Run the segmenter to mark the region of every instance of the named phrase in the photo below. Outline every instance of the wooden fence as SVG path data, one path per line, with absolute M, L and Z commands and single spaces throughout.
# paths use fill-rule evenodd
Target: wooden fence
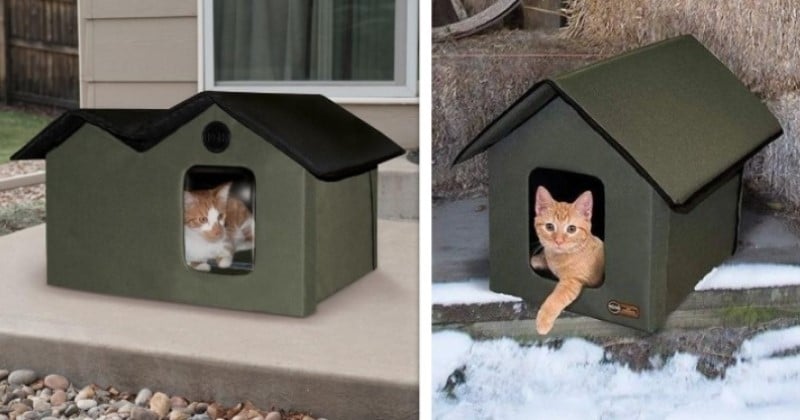
M 78 107 L 79 102 L 78 25 L 77 14 L 77 0 L 0 0 L 0 76 L 0 98 L 6 102 L 24 102 L 68 108 Z

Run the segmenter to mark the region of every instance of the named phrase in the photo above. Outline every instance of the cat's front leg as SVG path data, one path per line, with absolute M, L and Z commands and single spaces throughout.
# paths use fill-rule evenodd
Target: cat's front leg
M 221 268 L 227 268 L 232 265 L 233 253 L 233 248 L 232 244 L 228 244 L 217 259 L 217 266 Z
M 207 272 L 211 270 L 211 269 L 210 265 L 206 262 L 189 262 L 189 265 L 195 270 Z
M 538 311 L 536 319 L 536 329 L 539 334 L 544 335 L 550 332 L 555 321 L 563 310 L 573 302 L 578 296 L 582 289 L 582 285 L 579 281 L 570 279 L 560 280 L 551 294 L 545 300 Z

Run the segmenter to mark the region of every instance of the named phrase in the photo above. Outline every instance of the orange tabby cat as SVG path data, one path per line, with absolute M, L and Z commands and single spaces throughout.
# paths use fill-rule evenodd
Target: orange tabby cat
M 191 267 L 201 271 L 209 271 L 211 267 L 208 262 L 213 260 L 219 268 L 226 268 L 231 266 L 236 251 L 253 249 L 254 222 L 251 213 L 242 201 L 234 197 L 229 197 L 232 183 L 228 182 L 208 190 L 184 191 L 185 257 L 187 262 Z
M 572 203 L 555 201 L 547 189 L 541 186 L 536 190 L 534 226 L 544 252 L 532 256 L 530 263 L 534 269 L 549 269 L 559 280 L 553 292 L 548 296 L 537 313 L 536 326 L 538 334 L 547 334 L 551 329 L 555 320 L 563 310 L 577 298 L 584 286 L 597 286 L 602 282 L 604 269 L 604 253 L 602 240 L 591 234 L 591 221 L 593 205 L 593 198 L 590 191 L 585 191 Z

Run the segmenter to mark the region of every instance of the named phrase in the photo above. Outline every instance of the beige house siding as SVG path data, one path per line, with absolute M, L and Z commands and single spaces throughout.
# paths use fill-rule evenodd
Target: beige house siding
M 80 70 L 81 107 L 106 108 L 167 108 L 198 92 L 198 47 L 197 0 L 79 0 Z M 382 131 L 406 148 L 418 148 L 418 105 L 343 105 L 349 110 Z

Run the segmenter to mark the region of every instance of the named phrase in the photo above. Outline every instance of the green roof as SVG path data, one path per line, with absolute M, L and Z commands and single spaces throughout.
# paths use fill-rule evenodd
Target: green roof
M 762 147 L 782 134 L 780 125 L 764 104 L 739 81 L 736 76 L 697 40 L 689 35 L 667 40 L 599 62 L 562 76 L 537 83 L 486 128 L 461 151 L 455 162 L 460 163 L 484 151 L 505 137 L 556 98 L 560 97 L 569 104 L 656 189 L 672 208 L 689 208 L 740 169 L 746 160 Z

